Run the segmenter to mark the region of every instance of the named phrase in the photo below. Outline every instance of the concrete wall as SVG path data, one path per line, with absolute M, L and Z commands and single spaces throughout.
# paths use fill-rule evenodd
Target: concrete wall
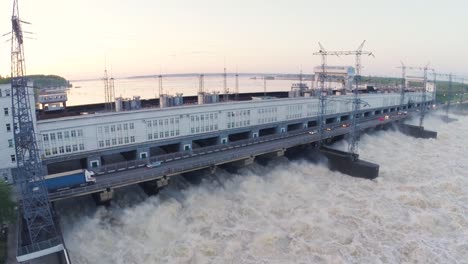
M 2 84 L 0 87 L 0 180 L 5 180 L 11 183 L 13 182 L 12 177 L 11 169 L 16 168 L 16 155 L 14 145 L 14 135 L 13 133 L 14 129 L 12 107 L 12 99 L 11 84 Z M 31 105 L 31 110 L 33 114 L 34 122 L 35 120 L 35 116 L 34 93 L 31 87 L 29 92 Z M 32 83 L 28 83 L 28 86 L 32 87 Z M 7 124 L 9 127 L 9 131 L 7 131 Z

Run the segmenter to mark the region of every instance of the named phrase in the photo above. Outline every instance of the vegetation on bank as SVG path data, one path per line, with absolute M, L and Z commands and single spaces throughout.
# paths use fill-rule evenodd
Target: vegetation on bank
M 468 97 L 468 85 L 460 82 L 454 81 L 452 83 L 452 89 L 450 93 L 449 90 L 450 83 L 447 81 L 436 81 L 437 93 L 436 98 L 437 96 L 437 101 L 443 103 L 450 99 L 455 101 L 459 101 L 462 96 L 462 93 L 464 93 L 465 98 Z M 398 86 L 402 84 L 402 78 L 383 77 L 368 76 L 362 77 L 364 82 L 378 86 L 382 85 L 385 86 Z
M 5 183 L 4 181 L 0 180 L 0 263 L 5 263 L 7 256 L 7 243 L 8 231 L 6 227 L 8 223 L 12 223 L 15 219 L 15 203 L 11 199 L 11 192 L 12 194 L 11 186 Z
M 15 219 L 15 204 L 11 199 L 12 189 L 11 191 L 11 186 L 2 180 L 0 180 L 0 225 L 5 224 L 12 223 Z
M 54 75 L 28 75 L 27 78 L 33 81 L 35 89 L 36 88 L 43 89 L 57 87 L 68 87 L 70 86 L 70 82 L 64 78 L 60 76 Z M 10 78 L 8 77 L 4 77 L 0 76 L 0 84 L 3 84 L 10 83 Z

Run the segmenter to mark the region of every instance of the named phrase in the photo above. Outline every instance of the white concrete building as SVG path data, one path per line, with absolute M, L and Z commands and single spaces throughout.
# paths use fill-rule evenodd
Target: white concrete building
M 97 156 L 107 151 L 129 148 L 136 149 L 145 146 L 156 145 L 171 141 L 182 142 L 180 151 L 192 149 L 192 138 L 216 134 L 219 138 L 219 144 L 228 143 L 228 135 L 242 129 L 251 131 L 253 137 L 258 136 L 258 128 L 267 126 L 276 127 L 280 133 L 285 132 L 288 124 L 298 123 L 307 127 L 307 120 L 317 119 L 319 112 L 319 103 L 317 98 L 311 97 L 289 98 L 196 105 L 162 108 L 154 108 L 117 112 L 99 112 L 95 113 L 41 120 L 36 122 L 36 130 L 38 143 L 43 161 L 58 160 L 62 157 L 66 157 L 71 160 L 77 158 L 87 158 L 86 167 L 97 167 L 101 165 L 100 160 L 87 157 Z M 11 109 L 10 85 L 2 85 L 1 89 L 0 104 L 1 113 L 0 118 L 0 174 L 2 178 L 11 182 L 11 170 L 16 167 Z M 370 106 L 362 107 L 364 111 L 386 107 L 396 109 L 400 102 L 400 94 L 370 94 L 361 96 Z M 326 112 L 327 116 L 351 111 L 350 96 L 336 96 L 336 100 L 328 102 Z M 421 94 L 413 93 L 405 95 L 406 101 L 421 102 Z M 144 159 L 150 156 L 148 146 L 146 150 L 138 151 L 137 159 Z M 31 92 L 31 102 L 35 101 Z M 427 100 L 431 100 L 429 94 Z
M 14 182 L 13 181 L 12 176 L 12 169 L 16 168 L 16 155 L 14 145 L 14 139 L 13 130 L 17 127 L 13 123 L 12 113 L 12 109 L 11 84 L 2 84 L 0 87 L 0 180 L 4 180 L 10 183 Z M 32 108 L 33 114 L 35 110 L 34 101 L 34 94 L 31 88 L 30 95 L 30 100 L 32 103 Z M 29 87 L 32 87 L 32 83 L 28 83 Z

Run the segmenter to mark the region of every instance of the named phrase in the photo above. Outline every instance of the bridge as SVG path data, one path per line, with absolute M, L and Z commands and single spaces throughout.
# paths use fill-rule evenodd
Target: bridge
M 100 203 L 105 203 L 112 199 L 114 189 L 130 185 L 153 182 L 154 191 L 166 184 L 170 177 L 184 173 L 208 168 L 213 169 L 220 165 L 236 162 L 252 163 L 255 157 L 267 154 L 283 155 L 285 150 L 297 146 L 311 144 L 320 140 L 320 133 L 316 133 L 316 127 L 312 127 L 283 133 L 236 141 L 225 144 L 199 148 L 194 150 L 161 155 L 142 160 L 122 162 L 100 167 L 95 170 L 97 180 L 95 184 L 56 192 L 49 193 L 50 200 L 54 201 L 91 194 L 93 193 Z M 383 114 L 360 118 L 360 130 L 364 131 L 372 128 L 386 126 L 392 123 L 403 121 L 408 115 L 394 112 L 390 114 Z M 348 123 L 344 121 L 327 125 L 322 140 L 328 140 L 348 134 L 352 128 L 343 125 Z M 160 160 L 161 166 L 149 168 L 145 165 Z

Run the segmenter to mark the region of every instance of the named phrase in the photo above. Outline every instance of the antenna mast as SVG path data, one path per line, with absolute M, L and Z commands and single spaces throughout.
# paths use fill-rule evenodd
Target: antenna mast
M 19 213 L 22 217 L 19 222 L 17 259 L 21 262 L 64 250 L 63 240 L 53 220 L 53 214 L 49 203 L 48 192 L 44 182 L 44 171 L 37 142 L 34 124 L 33 109 L 32 87 L 28 86 L 25 74 L 25 61 L 23 45 L 23 32 L 21 27 L 22 23 L 28 23 L 20 20 L 19 15 L 18 0 L 13 0 L 11 43 L 11 67 L 12 111 L 14 127 L 13 132 L 14 136 L 17 167 L 17 183 L 20 188 L 20 208 Z

